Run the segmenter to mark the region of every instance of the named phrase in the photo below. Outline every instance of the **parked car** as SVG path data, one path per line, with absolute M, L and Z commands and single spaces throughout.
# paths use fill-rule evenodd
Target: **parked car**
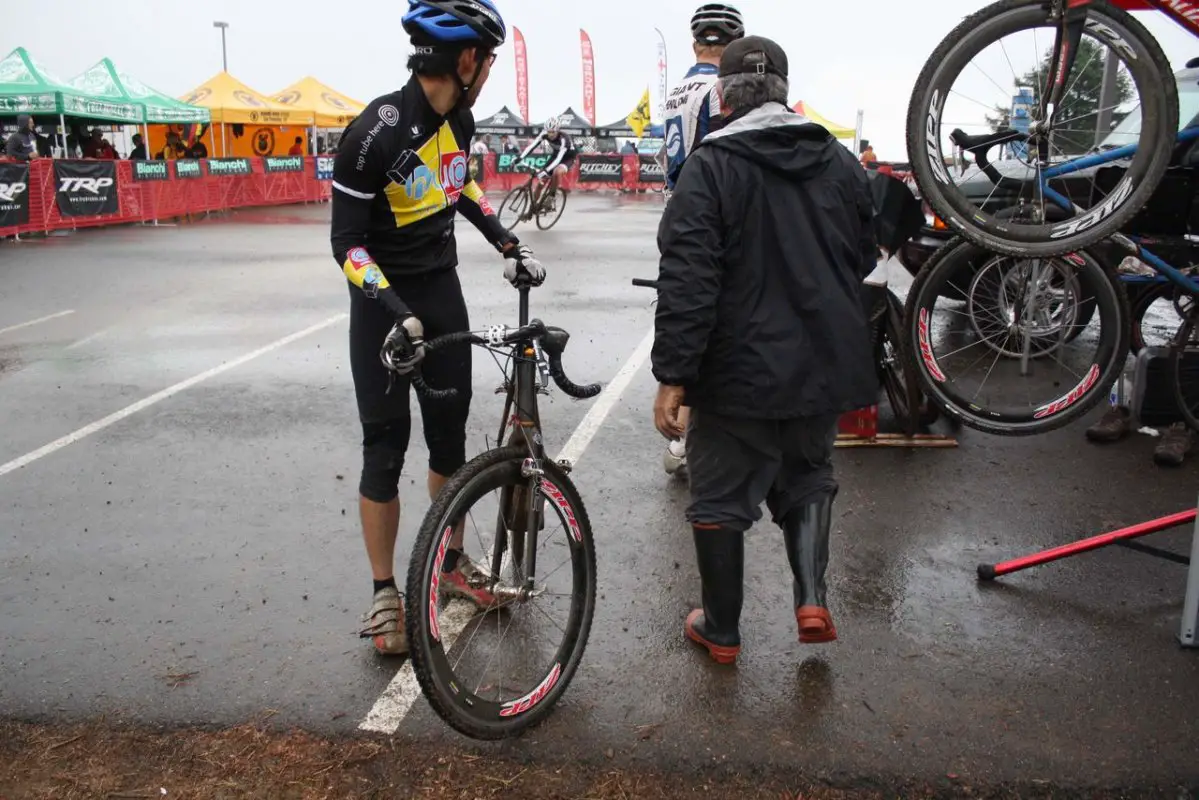
M 1150 202 L 1125 228 L 1126 232 L 1150 235 L 1172 235 L 1199 230 L 1199 140 L 1177 146 L 1170 170 Z M 926 225 L 898 251 L 899 261 L 914 276 L 932 255 L 954 235 L 952 230 L 924 203 Z M 958 180 L 963 192 L 986 211 L 997 214 L 1016 205 L 1019 194 L 1009 189 L 998 189 L 982 170 L 971 166 Z M 1056 180 L 1053 187 L 1072 197 L 1084 207 L 1091 205 L 1090 193 L 1095 184 L 1113 186 L 1121 173 L 1118 161 L 1110 164 L 1079 171 L 1068 178 Z M 1194 59 L 1175 74 L 1180 99 L 1179 130 L 1199 125 L 1199 59 Z M 1139 106 L 1115 127 L 1098 148 L 1103 150 L 1135 143 L 1140 123 Z M 1021 161 L 992 161 L 1000 173 L 1027 178 L 1027 169 Z M 1096 246 L 1097 251 L 1107 250 L 1117 264 L 1124 255 L 1114 245 Z M 919 188 L 912 178 L 908 184 L 919 198 Z M 1164 251 L 1161 256 L 1173 261 Z M 1050 213 L 1057 207 L 1048 205 Z

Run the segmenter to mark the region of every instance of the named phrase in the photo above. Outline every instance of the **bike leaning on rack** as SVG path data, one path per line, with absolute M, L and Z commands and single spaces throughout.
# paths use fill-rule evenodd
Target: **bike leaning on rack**
M 501 225 L 510 232 L 521 222 L 536 220 L 537 227 L 542 230 L 550 230 L 563 215 L 567 200 L 567 194 L 561 186 L 557 187 L 553 195 L 549 196 L 546 190 L 549 184 L 548 178 L 544 181 L 538 191 L 534 191 L 533 185 L 537 172 L 533 170 L 525 183 L 511 190 L 502 203 L 498 212 L 498 218 Z
M 506 399 L 495 447 L 474 458 L 453 474 L 425 515 L 412 551 L 407 580 L 406 624 L 415 674 L 423 692 L 438 715 L 456 730 L 473 738 L 494 740 L 515 736 L 546 717 L 568 687 L 582 659 L 594 614 L 596 583 L 595 544 L 584 503 L 570 477 L 571 464 L 550 460 L 545 453 L 537 397 L 548 392 L 551 379 L 569 397 L 583 400 L 600 394 L 600 384 L 576 385 L 563 373 L 562 358 L 570 333 L 529 317 L 529 283 L 519 285 L 519 327 L 494 326 L 483 331 L 448 334 L 424 343 L 426 360 L 447 346 L 466 343 L 489 350 L 503 373 Z M 440 584 L 451 538 L 461 526 L 465 548 L 477 544 L 483 557 L 472 559 L 481 567 L 478 579 L 494 601 L 482 612 L 459 601 L 441 599 Z M 455 392 L 427 385 L 416 370 L 410 377 L 416 391 L 435 400 L 450 398 Z M 532 631 L 534 624 L 551 622 L 541 634 Z M 504 644 L 516 645 L 510 654 L 499 654 Z M 562 609 L 561 622 L 550 611 Z

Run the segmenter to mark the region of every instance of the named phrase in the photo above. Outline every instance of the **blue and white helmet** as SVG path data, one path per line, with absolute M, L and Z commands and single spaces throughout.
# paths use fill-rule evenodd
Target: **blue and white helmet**
M 506 40 L 506 26 L 492 0 L 408 0 L 409 9 L 402 19 L 403 28 L 415 42 L 420 44 L 475 45 L 491 49 L 498 48 Z
M 561 128 L 561 119 L 557 116 L 551 116 L 546 122 L 542 131 L 547 135 L 553 133 L 559 133 Z

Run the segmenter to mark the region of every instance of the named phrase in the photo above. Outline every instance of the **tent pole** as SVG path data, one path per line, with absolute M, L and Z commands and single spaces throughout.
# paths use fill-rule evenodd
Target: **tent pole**
M 149 141 L 148 122 L 143 122 L 143 135 L 144 139 L 143 143 L 146 150 L 146 158 L 148 161 L 150 156 L 149 151 Z M 155 204 L 153 224 L 158 227 L 159 221 L 157 217 L 157 204 Z M 169 163 L 168 165 L 168 171 L 169 169 Z
M 62 144 L 63 158 L 69 157 L 69 152 L 67 140 L 68 136 L 68 132 L 65 121 L 65 115 L 60 112 L 60 125 L 62 129 Z
M 864 114 L 862 109 L 857 110 L 853 151 L 854 156 L 858 157 L 859 144 L 862 138 Z

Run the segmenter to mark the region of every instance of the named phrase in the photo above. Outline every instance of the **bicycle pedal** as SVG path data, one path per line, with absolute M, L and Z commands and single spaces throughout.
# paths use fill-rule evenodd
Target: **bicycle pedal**
M 559 459 L 556 463 L 563 472 L 567 474 L 571 473 L 573 469 L 573 463 L 568 459 Z

